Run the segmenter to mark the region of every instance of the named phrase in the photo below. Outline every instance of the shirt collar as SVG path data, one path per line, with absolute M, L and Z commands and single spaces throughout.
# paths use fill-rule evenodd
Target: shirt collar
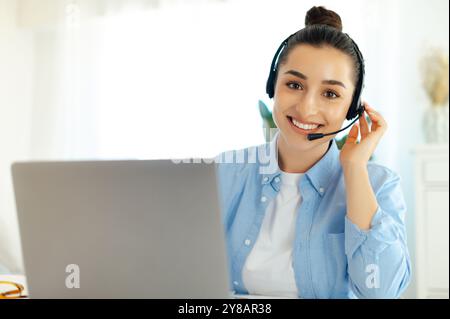
M 308 177 L 315 190 L 322 196 L 325 194 L 330 181 L 339 167 L 339 150 L 334 139 L 330 141 L 330 147 L 323 157 L 312 167 L 304 174 Z M 278 163 L 278 140 L 280 137 L 280 131 L 278 130 L 270 142 L 263 145 L 266 152 L 268 151 L 269 164 L 264 171 L 260 167 L 260 171 L 262 178 L 262 184 L 269 184 L 275 179 L 280 178 L 281 172 Z

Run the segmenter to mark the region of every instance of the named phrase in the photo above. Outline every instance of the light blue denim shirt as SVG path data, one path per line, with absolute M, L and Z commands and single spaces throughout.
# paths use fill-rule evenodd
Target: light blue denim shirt
M 370 230 L 362 230 L 346 217 L 346 198 L 344 178 L 339 159 L 339 151 L 335 141 L 331 140 L 330 147 L 325 155 L 300 178 L 299 186 L 302 197 L 302 202 L 297 215 L 295 236 L 292 254 L 296 285 L 300 298 L 399 298 L 410 282 L 411 274 L 410 258 L 406 241 L 406 233 L 404 221 L 407 208 L 403 197 L 399 176 L 391 170 L 370 161 L 367 166 L 372 187 L 378 201 L 378 208 L 372 220 Z M 267 206 L 276 196 L 280 189 L 280 170 L 278 163 L 278 131 L 271 142 L 243 149 L 223 152 L 215 157 L 222 217 L 226 239 L 230 278 L 230 284 L 236 294 L 248 294 L 242 279 L 242 268 L 258 236 Z

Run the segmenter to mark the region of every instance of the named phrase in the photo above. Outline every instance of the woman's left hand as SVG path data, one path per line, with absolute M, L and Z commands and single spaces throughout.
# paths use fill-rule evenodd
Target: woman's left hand
M 364 101 L 365 113 L 367 113 L 372 123 L 370 128 L 364 113 L 359 119 L 359 124 L 357 123 L 352 126 L 345 143 L 340 152 L 340 161 L 343 168 L 350 166 L 361 165 L 366 165 L 374 151 L 381 138 L 387 129 L 387 124 L 383 117 L 366 103 Z M 357 141 L 359 131 L 361 131 L 361 139 L 358 144 Z

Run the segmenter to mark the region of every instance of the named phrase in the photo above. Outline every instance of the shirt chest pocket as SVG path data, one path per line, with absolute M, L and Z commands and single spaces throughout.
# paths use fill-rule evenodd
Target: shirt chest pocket
M 348 275 L 347 262 L 347 258 L 345 252 L 345 233 L 331 233 L 326 235 L 327 259 L 327 266 L 329 285 L 331 288 L 330 294 L 330 298 L 347 298 Z

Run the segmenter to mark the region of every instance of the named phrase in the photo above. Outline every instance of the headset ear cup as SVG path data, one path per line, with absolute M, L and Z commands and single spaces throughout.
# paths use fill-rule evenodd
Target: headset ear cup
M 278 74 L 278 70 L 274 71 L 272 73 L 271 87 L 270 85 L 271 91 L 271 95 L 273 98 L 275 93 L 276 79 Z
M 268 94 L 269 98 L 273 98 L 275 89 L 275 80 L 277 73 L 276 71 L 272 70 L 271 70 L 269 74 L 269 75 L 266 86 L 266 93 Z
M 353 103 L 349 110 L 349 111 L 346 117 L 347 120 L 350 120 L 361 115 L 364 111 L 364 107 L 360 100 L 359 99 L 357 103 Z
M 350 120 L 356 117 L 362 116 L 364 112 L 365 108 L 363 104 L 362 105 L 361 100 L 358 100 L 358 103 L 355 105 L 352 104 L 352 105 L 347 115 L 346 119 L 349 120 Z
M 276 84 L 274 84 L 275 78 L 275 72 L 272 71 L 270 83 L 270 98 L 273 98 L 275 89 L 274 85 Z
M 355 111 L 355 103 L 352 102 L 352 103 L 350 107 L 346 116 L 346 119 L 349 120 L 353 119 L 355 116 L 354 117 Z
M 266 93 L 268 94 L 269 98 L 272 98 L 274 94 L 273 83 L 273 71 L 270 71 L 266 86 Z

